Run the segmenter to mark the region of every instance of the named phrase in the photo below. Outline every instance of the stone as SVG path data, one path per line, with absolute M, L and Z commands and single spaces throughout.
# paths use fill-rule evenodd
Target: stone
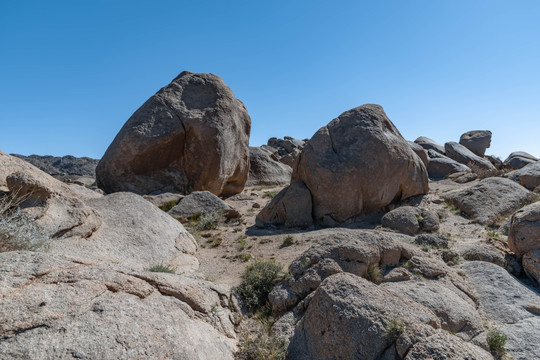
M 227 218 L 238 218 L 240 215 L 238 211 L 215 195 L 208 191 L 195 191 L 179 200 L 178 204 L 167 212 L 170 215 L 175 218 L 183 217 L 184 218 L 189 218 L 194 215 L 221 213 L 227 216 Z
M 526 152 L 521 151 L 517 151 L 510 154 L 504 162 L 505 166 L 512 169 L 520 169 L 527 165 L 531 163 L 537 162 L 539 159 L 530 154 Z
M 292 168 L 279 161 L 272 159 L 271 153 L 261 148 L 251 147 L 249 148 L 250 154 L 250 166 L 249 175 L 247 183 L 248 186 L 263 185 L 288 185 L 290 182 L 292 172 Z
M 481 180 L 476 184 L 466 188 L 449 191 L 441 195 L 446 201 L 450 202 L 473 220 L 484 225 L 491 225 L 497 223 L 505 216 L 509 215 L 528 203 L 534 198 L 534 194 L 525 189 L 509 179 L 495 177 L 491 177 Z
M 135 359 L 139 358 L 168 359 L 234 359 L 236 338 L 229 308 L 230 289 L 180 275 L 137 272 L 121 267 L 80 261 L 59 255 L 21 251 L 0 254 L 0 338 L 0 357 L 6 359 Z
M 536 161 L 526 165 L 520 169 L 514 171 L 507 174 L 507 177 L 519 183 L 523 186 L 530 190 L 533 190 L 540 186 L 540 161 Z
M 309 227 L 313 225 L 312 210 L 312 200 L 310 192 L 303 182 L 296 182 L 282 190 L 262 209 L 256 217 L 256 227 L 263 227 L 269 225 L 284 226 L 290 228 L 296 227 L 305 228 Z
M 427 168 L 428 172 L 430 178 L 435 179 L 441 179 L 455 173 L 471 172 L 471 169 L 467 166 L 449 158 L 445 156 L 432 157 L 433 153 L 430 151 L 430 156 Z
M 483 331 L 482 321 L 475 307 L 475 303 L 463 294 L 458 295 L 455 288 L 451 289 L 441 284 L 432 282 L 418 281 L 403 281 L 399 282 L 387 283 L 381 285 L 381 287 L 394 293 L 409 298 L 415 302 L 423 305 L 429 309 L 441 319 L 441 325 L 442 329 L 459 334 L 467 340 L 471 339 Z
M 503 162 L 499 157 L 492 155 L 485 155 L 485 158 L 489 161 L 494 165 L 496 169 L 501 169 L 504 167 L 504 163 Z
M 393 293 L 357 276 L 346 273 L 340 273 L 331 276 L 324 280 L 314 294 L 301 321 L 297 325 L 288 349 L 288 358 L 301 360 L 306 359 L 347 359 L 352 357 L 367 360 L 378 359 L 395 340 L 389 335 L 392 322 L 401 323 L 417 323 L 426 324 L 434 328 L 440 328 L 440 321 L 430 310 L 400 294 Z
M 462 340 L 458 337 L 446 332 L 438 332 L 436 335 L 430 336 L 424 340 L 414 344 L 407 354 L 404 358 L 406 360 L 444 359 L 483 360 L 492 360 L 493 356 L 488 352 L 480 347 Z
M 315 133 L 299 156 L 294 168 L 291 183 L 302 181 L 309 190 L 313 200 L 313 220 L 318 223 L 340 223 L 359 215 L 377 210 L 395 201 L 428 192 L 428 181 L 427 172 L 424 165 L 386 115 L 379 105 L 364 105 L 345 112 Z
M 101 225 L 87 237 L 79 236 L 64 237 L 57 239 L 49 245 L 49 252 L 78 258 L 88 261 L 103 262 L 117 264 L 139 270 L 162 264 L 169 265 L 176 268 L 180 271 L 195 271 L 198 267 L 198 261 L 194 255 L 197 249 L 197 244 L 195 240 L 185 229 L 180 222 L 174 219 L 142 197 L 132 193 L 121 192 L 94 199 L 87 200 L 83 203 L 100 215 Z
M 522 261 L 523 268 L 528 276 L 535 281 L 540 284 L 540 249 L 531 250 L 524 255 Z
M 176 205 L 184 196 L 180 194 L 172 193 L 161 193 L 163 194 L 155 195 L 144 195 L 143 198 L 147 200 L 151 203 L 160 208 L 165 207 L 170 207 Z
M 243 103 L 235 97 L 232 91 L 221 78 L 213 74 L 196 74 L 183 71 L 179 76 L 144 103 L 127 121 L 108 148 L 96 169 L 96 184 L 107 193 L 126 191 L 142 194 L 173 192 L 184 194 L 205 190 L 219 196 L 230 196 L 241 192 L 247 180 L 249 168 L 249 151 L 248 144 L 251 124 L 251 120 Z
M 479 157 L 483 158 L 485 154 L 485 150 L 490 147 L 491 142 L 492 132 L 488 130 L 473 130 L 465 133 L 461 135 L 459 143 L 464 146 Z
M 423 147 L 426 151 L 432 150 L 440 154 L 444 155 L 445 153 L 445 147 L 440 144 L 429 138 L 421 136 L 414 141 L 416 143 Z
M 458 162 L 466 165 L 469 167 L 473 166 L 481 170 L 497 170 L 491 163 L 491 162 L 475 154 L 468 149 L 466 147 L 455 142 L 449 142 L 445 144 L 445 152 L 448 157 Z
M 467 183 L 476 180 L 478 177 L 478 175 L 472 172 L 466 172 L 460 172 L 452 174 L 449 175 L 448 178 L 457 183 L 464 184 L 462 183 Z
M 448 248 L 448 238 L 442 234 L 436 233 L 434 234 L 422 234 L 415 237 L 415 243 L 419 245 L 424 245 L 431 246 L 437 248 Z
M 508 253 L 508 249 L 504 247 L 497 247 L 487 242 L 475 242 L 477 243 L 467 245 L 460 249 L 460 254 L 465 260 L 474 261 L 483 261 L 495 264 L 505 269 L 516 276 L 519 276 L 523 268 L 518 260 L 513 255 Z
M 508 247 L 519 257 L 532 250 L 540 249 L 540 202 L 536 202 L 524 207 L 512 215 L 508 235 Z
M 389 212 L 382 217 L 381 221 L 382 225 L 386 227 L 400 232 L 405 234 L 412 235 L 417 234 L 420 230 L 420 225 L 421 209 L 411 206 L 403 206 Z
M 540 317 L 535 312 L 540 306 L 540 297 L 537 291 L 532 290 L 512 276 L 504 269 L 491 263 L 479 261 L 465 262 L 462 266 L 469 280 L 477 298 L 481 315 L 489 321 L 491 327 L 498 330 L 507 336 L 507 342 L 505 347 L 510 357 L 516 359 L 535 359 L 540 358 Z
M 409 144 L 411 148 L 415 153 L 417 155 L 418 155 L 426 167 L 428 166 L 429 161 L 428 157 L 427 152 L 423 147 L 416 143 L 411 141 L 408 141 Z

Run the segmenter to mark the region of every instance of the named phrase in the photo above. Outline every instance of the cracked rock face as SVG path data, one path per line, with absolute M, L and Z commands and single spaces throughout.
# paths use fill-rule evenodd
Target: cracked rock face
M 183 71 L 179 76 L 144 103 L 127 121 L 107 150 L 96 169 L 97 185 L 107 193 L 123 191 L 129 191 L 141 194 L 165 192 L 177 192 L 185 194 L 198 190 L 207 190 L 217 195 L 230 196 L 242 191 L 247 180 L 249 168 L 249 139 L 251 120 L 243 103 L 235 97 L 232 91 L 221 78 L 213 74 L 196 74 Z
M 230 311 L 228 307 L 230 290 L 207 282 L 178 275 L 138 272 L 115 266 L 82 262 L 59 255 L 27 252 L 0 253 L 0 357 L 6 359 L 50 359 L 54 358 L 71 359 L 135 359 L 140 358 L 165 359 L 234 359 L 235 337 Z

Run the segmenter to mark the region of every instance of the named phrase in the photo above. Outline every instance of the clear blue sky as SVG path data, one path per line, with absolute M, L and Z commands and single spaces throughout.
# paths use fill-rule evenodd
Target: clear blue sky
M 127 118 L 148 98 L 182 71 L 211 72 L 220 75 L 246 105 L 252 119 L 251 145 L 258 146 L 273 136 L 311 137 L 315 131 L 346 110 L 365 103 L 380 103 L 403 135 L 410 141 L 423 134 L 440 142 L 458 141 L 461 133 L 474 129 L 490 129 L 494 133 L 490 152 L 505 158 L 513 150 L 524 150 L 540 157 L 540 1 L 457 0 L 331 1 L 123 1 L 103 0 L 81 1 L 42 1 L 0 0 L 0 149 L 9 153 L 89 156 L 100 158 Z

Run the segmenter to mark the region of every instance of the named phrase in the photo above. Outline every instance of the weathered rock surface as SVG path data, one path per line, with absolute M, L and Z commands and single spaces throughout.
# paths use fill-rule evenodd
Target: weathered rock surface
M 179 200 L 178 204 L 168 211 L 168 214 L 175 218 L 180 217 L 188 218 L 197 214 L 203 214 L 222 213 L 229 218 L 234 218 L 239 217 L 239 213 L 234 208 L 210 192 L 206 191 L 197 191 L 186 196 Z
M 538 159 L 532 155 L 526 152 L 521 151 L 517 151 L 510 154 L 506 160 L 504 162 L 505 165 L 510 168 L 515 169 L 520 169 L 527 165 L 531 163 L 537 162 L 539 159 Z
M 469 360 L 489 360 L 493 359 L 493 356 L 485 350 L 475 345 L 466 342 L 455 336 L 445 332 L 438 332 L 437 334 L 428 337 L 424 340 L 417 343 L 411 348 L 404 359 L 407 360 L 444 359 Z
M 485 154 L 485 150 L 490 147 L 491 142 L 492 132 L 487 130 L 474 130 L 465 133 L 461 135 L 459 143 L 464 146 L 472 152 L 478 156 L 483 158 Z
M 48 155 L 43 156 L 35 155 L 26 156 L 17 154 L 11 154 L 14 156 L 30 163 L 50 175 L 75 175 L 95 177 L 95 169 L 99 161 L 100 160 L 86 157 L 75 157 L 70 155 L 59 157 Z
M 177 204 L 184 196 L 180 194 L 170 193 L 161 193 L 163 194 L 155 195 L 144 195 L 143 198 L 147 200 L 153 204 L 158 207 L 169 206 L 173 206 Z
M 528 164 L 521 168 L 515 171 L 509 173 L 505 176 L 517 182 L 519 182 L 523 186 L 530 190 L 533 190 L 539 186 L 540 186 L 540 161 L 536 161 Z
M 290 228 L 295 227 L 305 228 L 313 225 L 312 210 L 312 200 L 310 192 L 303 182 L 296 182 L 291 185 L 281 190 L 261 212 L 256 216 L 256 224 L 259 228 L 268 225 L 275 225 L 279 226 L 283 225 Z
M 6 359 L 135 359 L 139 358 L 170 359 L 233 359 L 235 348 L 234 328 L 229 318 L 231 313 L 228 307 L 229 289 L 178 275 L 137 272 L 116 266 L 87 263 L 57 255 L 27 252 L 0 253 L 0 357 Z
M 182 271 L 195 270 L 198 266 L 198 262 L 194 255 L 197 248 L 196 240 L 183 228 L 182 224 L 136 194 L 123 192 L 111 194 L 103 197 L 85 201 L 85 205 L 97 212 L 100 216 L 102 225 L 87 237 L 77 236 L 65 236 L 56 240 L 50 244 L 49 252 L 67 255 L 90 261 L 113 263 L 119 264 L 133 269 L 143 269 L 157 265 L 164 264 L 175 267 Z
M 514 213 L 511 219 L 508 236 L 508 246 L 514 253 L 520 257 L 531 250 L 540 249 L 540 202 L 536 202 L 525 207 Z
M 448 157 L 460 163 L 467 165 L 474 166 L 482 170 L 496 170 L 493 164 L 489 161 L 475 154 L 468 149 L 466 147 L 455 142 L 449 142 L 445 144 L 445 152 Z
M 148 194 L 162 192 L 177 192 L 186 194 L 199 190 L 206 190 L 218 195 L 228 196 L 241 192 L 247 180 L 249 168 L 249 153 L 248 144 L 251 121 L 246 109 L 220 77 L 212 74 L 196 74 L 183 71 L 178 77 L 155 94 L 130 117 L 107 150 L 96 169 L 96 178 L 98 186 L 108 193 L 123 191 L 129 191 L 141 194 Z
M 439 226 L 439 219 L 437 214 L 426 209 L 410 206 L 402 206 L 391 211 L 384 215 L 381 221 L 382 225 L 391 229 L 410 235 L 414 235 L 421 231 L 436 231 Z
M 377 105 L 364 105 L 345 112 L 315 133 L 301 153 L 293 171 L 292 182 L 303 181 L 311 193 L 313 201 L 313 212 L 314 220 L 319 223 L 342 222 L 358 215 L 379 209 L 394 201 L 420 194 L 426 194 L 428 190 L 427 172 L 421 160 L 416 156 L 407 142 L 388 118 L 381 107 Z
M 409 144 L 411 148 L 415 153 L 417 155 L 418 155 L 426 167 L 428 166 L 429 161 L 428 157 L 427 152 L 423 147 L 418 144 L 414 142 L 408 141 Z
M 534 198 L 534 194 L 510 180 L 503 178 L 492 177 L 481 180 L 476 184 L 464 189 L 450 191 L 441 195 L 446 200 L 453 204 L 472 219 L 482 224 L 487 225 L 500 221 L 502 217 L 512 213 L 528 203 Z
M 250 155 L 250 167 L 247 185 L 286 185 L 290 183 L 292 171 L 291 167 L 279 161 L 275 160 L 270 156 L 273 154 L 263 148 L 253 147 L 249 147 Z
M 328 277 L 315 292 L 302 319 L 299 323 L 289 346 L 289 357 L 296 359 L 328 359 L 333 358 L 350 359 L 355 358 L 368 360 L 379 358 L 395 340 L 389 334 L 392 321 L 427 324 L 434 328 L 440 328 L 440 320 L 427 308 L 399 294 L 394 293 L 380 287 L 360 277 L 345 273 L 340 273 Z
M 535 249 L 528 252 L 524 255 L 522 260 L 523 268 L 528 276 L 538 283 L 540 284 L 540 249 Z
M 491 322 L 490 326 L 499 330 L 508 337 L 506 348 L 513 359 L 520 360 L 540 358 L 540 318 L 538 310 L 540 306 L 540 297 L 537 291 L 528 288 L 513 277 L 505 270 L 497 265 L 480 261 L 465 262 L 462 266 L 471 282 L 479 302 L 479 310 Z
M 445 154 L 445 150 L 444 146 L 438 143 L 433 140 L 422 136 L 413 141 L 423 147 L 426 151 L 432 150 L 438 153 L 443 155 Z
M 471 169 L 467 166 L 449 158 L 434 151 L 428 151 L 429 159 L 427 168 L 428 172 L 430 178 L 437 179 L 441 179 L 446 177 L 452 174 L 462 172 L 471 172 Z

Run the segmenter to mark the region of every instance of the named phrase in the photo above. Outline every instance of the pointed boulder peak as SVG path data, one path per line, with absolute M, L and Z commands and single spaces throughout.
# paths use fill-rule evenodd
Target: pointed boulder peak
M 241 192 L 247 180 L 249 168 L 249 139 L 251 120 L 243 103 L 237 99 L 232 91 L 219 76 L 212 74 L 199 74 L 183 72 L 149 99 L 130 117 L 107 150 L 96 169 L 96 177 L 98 186 L 107 192 L 131 191 L 140 194 L 148 194 L 164 192 L 175 192 L 186 194 L 199 190 L 207 190 L 217 195 L 228 196 Z
M 492 135 L 492 132 L 488 130 L 474 130 L 465 133 L 461 135 L 459 143 L 464 146 L 472 152 L 478 156 L 484 157 L 486 149 L 490 147 Z

